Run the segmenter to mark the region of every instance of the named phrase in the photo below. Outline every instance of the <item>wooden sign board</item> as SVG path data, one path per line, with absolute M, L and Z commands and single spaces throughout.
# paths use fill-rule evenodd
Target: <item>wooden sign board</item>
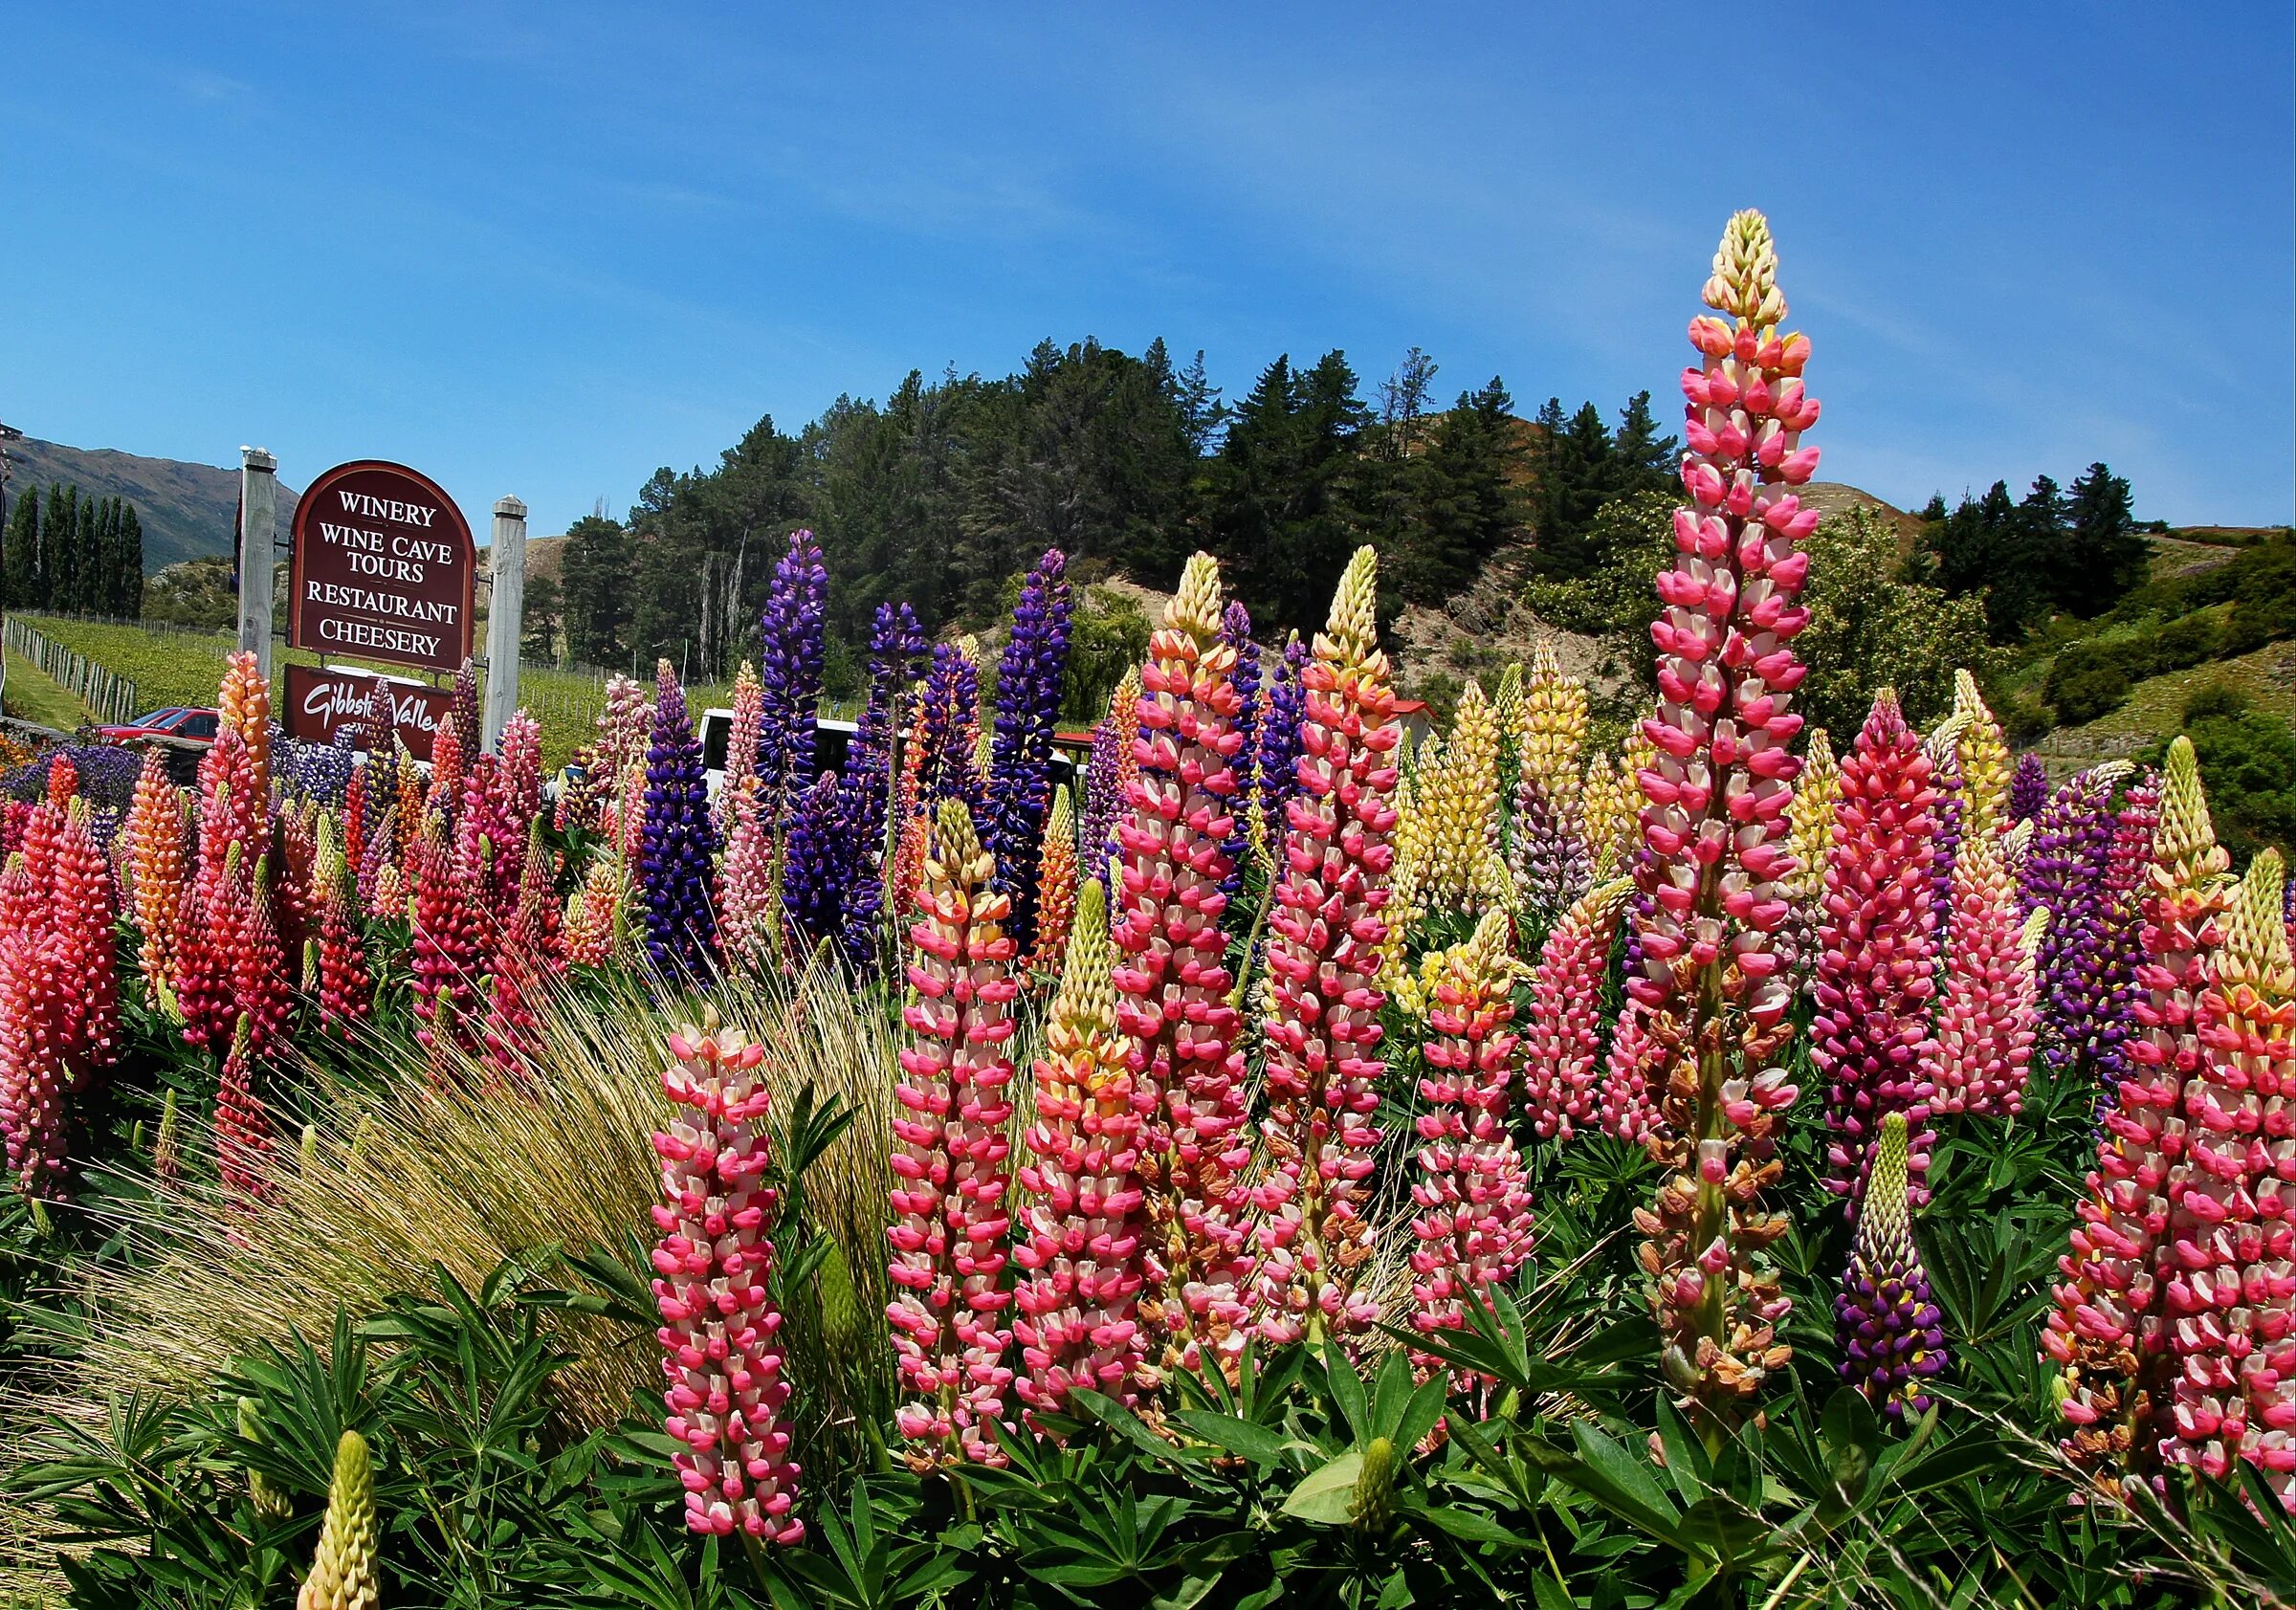
M 317 478 L 298 501 L 293 527 L 289 642 L 298 648 L 446 671 L 457 670 L 472 653 L 475 547 L 470 528 L 454 503 L 435 482 L 406 467 L 381 461 L 358 461 L 335 467 Z
M 430 761 L 436 730 L 452 718 L 452 693 L 411 680 L 342 668 L 320 669 L 292 663 L 285 671 L 286 702 L 284 727 L 290 738 L 312 743 L 331 744 L 339 728 L 352 728 L 354 748 L 368 752 L 388 749 L 394 733 L 416 760 Z

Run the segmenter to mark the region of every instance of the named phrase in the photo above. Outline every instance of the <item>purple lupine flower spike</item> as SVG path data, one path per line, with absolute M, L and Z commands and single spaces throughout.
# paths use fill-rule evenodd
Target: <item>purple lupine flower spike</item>
M 712 861 L 717 838 L 710 818 L 703 754 L 673 668 L 665 658 L 657 664 L 657 700 L 648 759 L 648 778 L 641 827 L 640 884 L 649 955 L 665 977 L 696 976 L 714 969 L 718 959 Z
M 2048 1065 L 2061 1072 L 2084 1065 L 2108 1081 L 2116 1074 L 2133 993 L 2134 956 L 2115 934 L 2114 847 L 2121 826 L 2112 802 L 2113 783 L 2127 767 L 2117 764 L 2082 773 L 2056 790 L 2038 813 L 2020 881 L 2020 910 L 2046 909 L 2052 914 L 2039 952 L 2040 1042 Z
M 811 787 L 814 775 L 815 736 L 825 653 L 824 629 L 828 577 L 821 551 L 808 530 L 791 532 L 787 550 L 774 569 L 762 623 L 760 679 L 763 690 L 756 772 L 767 821 L 786 820 L 799 795 Z
M 908 729 L 912 683 L 927 646 L 911 607 L 904 602 L 880 604 L 872 626 L 870 695 L 849 752 L 840 790 L 841 814 L 853 842 L 854 868 L 845 899 L 843 940 L 848 958 L 866 977 L 874 971 L 879 956 L 878 923 L 883 906 L 883 851 L 890 803 L 894 739 Z
M 1299 676 L 1310 656 L 1307 646 L 1293 632 L 1268 685 L 1265 713 L 1258 737 L 1257 777 L 1262 816 L 1272 837 L 1280 837 L 1286 819 L 1286 808 L 1298 790 L 1296 769 L 1300 747 L 1300 731 L 1305 713 L 1305 693 Z
M 2038 754 L 2028 751 L 2019 757 L 2010 781 L 2008 798 L 2009 818 L 2012 825 L 2033 819 L 2038 814 L 2048 798 L 2049 788 L 2044 766 Z
M 1932 873 L 1932 899 L 1937 935 L 1944 936 L 1950 928 L 1953 906 L 1953 876 L 1962 839 L 1964 815 L 1963 778 L 1956 745 L 1949 742 L 1935 749 L 1932 783 L 1937 796 L 1932 805 L 1933 828 Z M 1941 944 L 1938 956 L 1950 963 Z
M 1238 801 L 1257 805 L 1257 738 L 1260 697 L 1261 670 L 1258 648 L 1251 639 L 1251 623 L 1247 608 L 1239 601 L 1230 601 L 1224 613 L 1221 640 L 1238 652 L 1231 681 L 1240 700 L 1235 725 L 1241 739 L 1234 764 Z M 1248 928 L 1252 915 L 1241 899 L 1246 857 L 1239 855 L 1222 885 L 1229 899 L 1228 915 Z M 1282 823 L 1262 821 L 1262 840 L 1270 843 L 1281 842 Z
M 1045 821 L 1051 799 L 1050 767 L 1053 733 L 1060 709 L 1072 607 L 1064 553 L 1050 548 L 1026 581 L 1015 607 L 1011 631 L 999 665 L 996 714 L 986 788 L 987 817 L 983 842 L 997 863 L 995 887 L 1010 896 L 1013 906 L 1005 926 L 1023 955 L 1034 945 L 1039 891 L 1037 875 Z
M 1947 1359 L 1940 1312 L 1934 1303 L 1913 1234 L 1908 1201 L 1909 1130 L 1905 1113 L 1886 1114 L 1875 1148 L 1852 1255 L 1836 1306 L 1837 1337 L 1843 1355 L 1840 1367 L 1843 1379 L 1860 1388 L 1882 1413 L 1894 1420 L 1924 1413 L 1932 1403 L 1926 1383 L 1944 1369 Z
M 808 950 L 833 935 L 842 941 L 848 894 L 854 881 L 856 842 L 843 820 L 837 773 L 825 770 L 796 803 L 787 831 L 782 888 L 784 915 Z
M 964 803 L 978 820 L 983 813 L 983 794 L 974 761 L 979 698 L 978 667 L 958 645 L 943 642 L 934 646 L 917 723 L 917 741 L 925 745 L 918 806 L 931 815 L 932 802 L 953 798 Z

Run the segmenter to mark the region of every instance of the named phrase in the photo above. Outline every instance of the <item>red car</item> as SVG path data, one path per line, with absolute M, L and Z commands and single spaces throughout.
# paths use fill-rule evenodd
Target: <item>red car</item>
M 99 726 L 95 731 L 104 742 L 118 744 L 154 737 L 162 737 L 201 744 L 211 743 L 218 732 L 219 718 L 216 710 L 184 707 L 166 707 L 139 717 L 127 724 Z

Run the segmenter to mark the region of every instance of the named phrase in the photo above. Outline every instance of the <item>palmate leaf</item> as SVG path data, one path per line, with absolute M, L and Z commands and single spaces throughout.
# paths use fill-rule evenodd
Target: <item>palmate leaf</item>
M 1198 1409 L 1180 1409 L 1167 1414 L 1167 1421 L 1181 1427 L 1199 1440 L 1265 1468 L 1281 1467 L 1289 1451 L 1312 1449 L 1312 1445 L 1288 1437 L 1282 1432 L 1237 1417 Z

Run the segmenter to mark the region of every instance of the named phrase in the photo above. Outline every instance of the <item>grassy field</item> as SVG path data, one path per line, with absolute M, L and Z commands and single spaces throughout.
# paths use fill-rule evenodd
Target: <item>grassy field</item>
M 12 651 L 6 655 L 7 673 L 5 715 L 69 733 L 92 716 L 76 696 Z
M 142 708 L 212 705 L 224 660 L 234 645 L 230 634 L 194 632 L 166 628 L 26 616 L 27 622 L 52 640 L 136 682 Z M 519 675 L 521 702 L 542 725 L 544 765 L 554 768 L 566 762 L 577 746 L 588 740 L 604 702 L 604 678 L 587 673 L 522 665 Z M 705 683 L 687 688 L 688 706 L 695 712 L 729 701 L 730 687 Z M 317 654 L 280 645 L 275 649 L 276 663 L 318 664 Z M 11 660 L 11 691 L 17 662 Z M 376 667 L 401 674 L 405 669 Z

